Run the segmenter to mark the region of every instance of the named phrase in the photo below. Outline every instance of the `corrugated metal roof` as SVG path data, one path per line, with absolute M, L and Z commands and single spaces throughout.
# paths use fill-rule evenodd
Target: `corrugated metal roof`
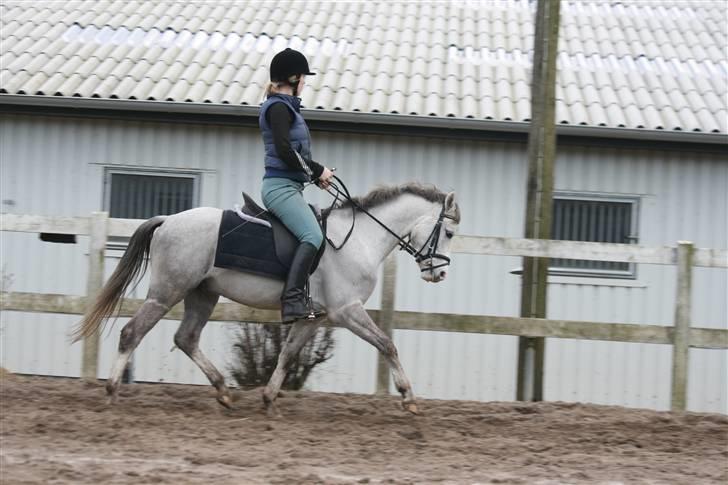
M 82 0 L 66 2 L 24 0 L 1 2 L 0 93 L 256 105 L 262 100 L 270 58 L 287 45 L 304 51 L 318 76 L 308 78 L 309 90 L 303 93 L 303 106 L 324 110 L 406 114 L 505 121 L 528 121 L 530 116 L 530 59 L 533 43 L 534 2 L 524 0 L 436 2 L 302 2 L 296 1 L 172 2 Z M 588 1 L 562 2 L 556 122 L 560 124 L 719 133 L 727 133 L 728 25 L 724 1 L 635 0 L 618 2 Z

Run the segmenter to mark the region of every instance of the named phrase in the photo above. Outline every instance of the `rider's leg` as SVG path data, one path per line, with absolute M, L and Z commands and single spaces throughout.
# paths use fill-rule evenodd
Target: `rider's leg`
M 314 317 L 323 316 L 323 312 L 319 304 L 313 304 L 314 308 L 309 309 L 307 295 L 305 287 L 310 271 L 311 266 L 318 252 L 318 248 L 307 242 L 303 242 L 299 246 L 296 251 L 287 277 L 281 299 L 281 305 L 282 319 L 283 323 L 291 323 L 297 320 L 309 317 L 313 311 Z
M 323 235 L 317 220 L 302 195 L 303 184 L 285 178 L 266 178 L 263 182 L 262 196 L 264 204 L 299 240 L 300 244 L 295 253 L 281 298 L 282 318 L 284 323 L 290 323 L 299 319 L 308 317 L 310 313 L 306 296 L 305 286 L 309 275 L 312 264 L 323 241 Z M 320 305 L 314 303 L 314 311 L 317 316 L 322 314 Z

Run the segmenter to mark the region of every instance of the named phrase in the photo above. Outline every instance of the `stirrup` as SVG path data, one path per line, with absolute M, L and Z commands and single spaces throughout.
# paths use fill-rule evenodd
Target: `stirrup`
M 306 300 L 309 313 L 306 319 L 310 321 L 315 320 L 325 315 L 326 315 L 326 311 L 322 309 L 316 309 L 310 293 L 310 287 L 309 282 L 310 281 L 306 280 L 305 289 Z

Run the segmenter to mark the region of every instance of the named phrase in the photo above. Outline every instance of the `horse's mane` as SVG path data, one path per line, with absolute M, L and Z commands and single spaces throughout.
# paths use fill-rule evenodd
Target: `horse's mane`
M 364 210 L 368 210 L 388 202 L 404 194 L 409 194 L 421 197 L 430 202 L 444 203 L 447 194 L 441 191 L 433 185 L 422 184 L 414 182 L 404 184 L 395 186 L 380 186 L 373 189 L 368 193 L 361 197 L 352 197 L 356 204 Z M 330 209 L 343 209 L 352 207 L 352 203 L 348 200 L 344 199 L 336 204 Z M 455 214 L 452 214 L 457 223 L 460 219 L 460 210 L 456 203 Z

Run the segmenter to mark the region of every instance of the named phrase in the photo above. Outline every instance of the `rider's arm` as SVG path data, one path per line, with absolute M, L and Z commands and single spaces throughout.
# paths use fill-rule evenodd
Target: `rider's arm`
M 291 170 L 301 170 L 298 159 L 290 143 L 289 135 L 292 122 L 292 116 L 288 108 L 282 103 L 274 103 L 265 113 L 272 130 L 274 144 L 279 157 Z M 314 179 L 319 179 L 325 167 L 310 159 L 304 158 L 305 162 L 311 170 Z

